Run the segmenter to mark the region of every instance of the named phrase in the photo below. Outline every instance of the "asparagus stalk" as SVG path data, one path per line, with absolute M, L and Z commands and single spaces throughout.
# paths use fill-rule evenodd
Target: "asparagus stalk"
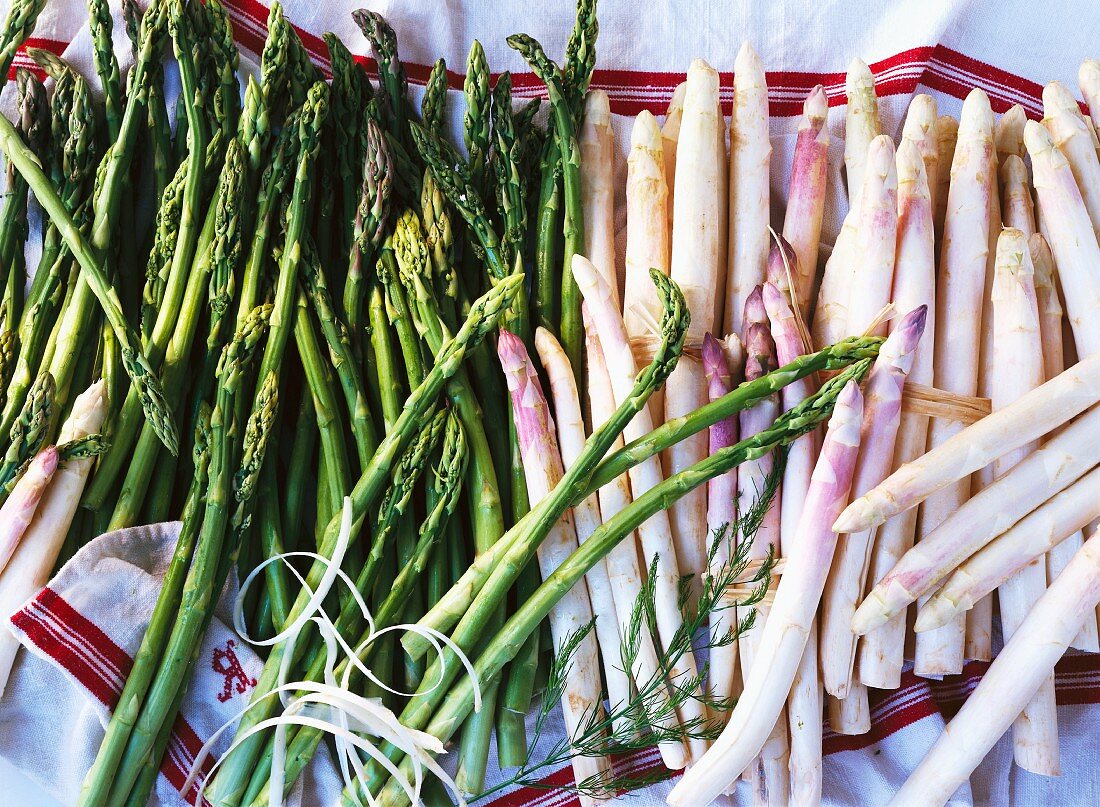
M 887 136 L 881 135 L 872 140 L 867 152 L 863 173 L 864 180 L 855 243 L 855 265 L 853 271 L 853 284 L 849 298 L 847 313 L 848 330 L 861 332 L 868 328 L 891 299 L 897 237 L 897 192 L 898 182 L 893 141 Z M 881 323 L 872 332 L 885 333 L 885 323 Z
M 816 280 L 821 229 L 827 186 L 827 154 L 830 137 L 826 122 L 828 110 L 828 98 L 822 86 L 818 84 L 805 101 L 796 139 L 782 235 L 792 245 L 797 261 L 791 298 L 805 321 L 810 321 L 812 297 Z
M 59 455 L 56 446 L 49 446 L 35 456 L 0 508 L 0 576 L 3 571 L 31 522 L 38 506 L 58 466 Z
M 1044 115 L 1043 123 L 1050 133 L 1054 144 L 1066 158 L 1095 231 L 1100 234 L 1100 157 L 1097 153 L 1095 134 L 1090 131 L 1076 99 L 1068 88 L 1060 82 L 1051 82 L 1043 89 Z
M 917 94 L 912 100 L 907 111 L 902 134 L 902 139 L 898 149 L 899 155 L 903 145 L 908 142 L 915 146 L 922 159 L 925 177 L 936 177 L 943 157 L 940 153 L 939 135 L 937 125 L 937 108 L 935 100 L 927 94 Z M 935 210 L 938 199 L 938 189 L 933 180 L 928 189 L 931 208 Z M 900 198 L 901 170 L 902 158 L 898 157 L 899 198 Z

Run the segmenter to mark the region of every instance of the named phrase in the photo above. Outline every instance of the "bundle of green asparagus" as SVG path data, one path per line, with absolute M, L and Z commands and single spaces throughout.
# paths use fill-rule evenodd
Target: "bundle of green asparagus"
M 544 129 L 538 102 L 514 105 L 507 72 L 492 81 L 483 49 L 474 41 L 467 65 L 463 149 L 448 141 L 441 123 L 449 100 L 446 63 L 436 62 L 418 110 L 410 97 L 393 29 L 373 11 L 353 14 L 374 55 L 372 74 L 335 35 L 326 35 L 333 75 L 322 75 L 277 3 L 272 5 L 258 78 L 241 79 L 230 20 L 219 0 L 153 0 L 145 11 L 124 0 L 122 21 L 133 45 L 133 65 L 124 76 L 111 45 L 113 21 L 107 0 L 88 0 L 97 77 L 87 77 L 50 52 L 30 51 L 51 85 L 19 72 L 19 123 L 0 117 L 0 147 L 8 160 L 8 194 L 0 216 L 0 253 L 8 270 L 0 316 L 4 458 L 0 479 L 8 491 L 42 447 L 54 445 L 80 391 L 102 379 L 106 410 L 95 468 L 82 492 L 80 514 L 55 527 L 67 535 L 62 559 L 105 530 L 177 518 L 184 523 L 164 586 L 81 797 L 81 805 L 145 804 L 218 594 L 233 568 L 252 581 L 237 603 L 238 628 L 267 649 L 266 663 L 229 753 L 205 787 L 205 798 L 222 807 L 279 801 L 318 749 L 326 730 L 315 721 L 278 725 L 288 691 L 310 692 L 339 677 L 343 690 L 378 699 L 403 729 L 459 743 L 457 788 L 470 795 L 482 790 L 494 730 L 502 765 L 526 766 L 531 756 L 523 720 L 539 690 L 550 704 L 591 624 L 570 635 L 557 615 L 570 591 L 583 599 L 622 540 L 683 496 L 744 461 L 774 452 L 826 421 L 846 381 L 863 376 L 882 339 L 850 338 L 747 382 L 687 415 L 640 431 L 648 400 L 676 368 L 691 317 L 677 284 L 652 271 L 660 320 L 648 364 L 617 363 L 587 385 L 581 291 L 608 357 L 622 324 L 601 316 L 602 280 L 586 268 L 580 145 L 598 30 L 595 0 L 583 0 L 560 67 L 527 35 L 508 39 L 547 87 L 550 112 Z M 624 668 L 632 674 L 637 697 L 604 713 L 598 672 L 592 707 L 574 715 L 593 737 L 611 731 L 589 756 L 632 742 L 661 743 L 664 752 L 712 733 L 702 670 L 689 663 L 691 634 L 727 599 L 713 582 L 673 640 L 642 596 Z M 841 373 L 766 428 L 634 493 L 633 501 L 570 537 L 560 526 L 614 480 L 651 468 L 662 451 L 820 370 Z M 384 794 L 383 804 L 416 798 L 401 785 L 424 761 L 382 732 L 378 751 L 340 742 L 351 804 Z M 594 409 L 575 444 L 539 471 L 554 432 L 536 428 L 539 372 L 546 370 L 561 419 L 560 381 L 591 394 L 611 371 L 614 392 L 602 417 Z M 0 42 L 5 73 L 45 2 L 15 0 Z M 178 66 L 181 88 L 170 127 L 164 67 L 170 57 Z M 26 268 L 20 257 L 28 238 L 42 239 L 42 261 Z M 28 232 L 29 195 L 46 211 L 41 232 Z M 604 645 L 604 672 L 609 678 L 619 649 Z M 589 787 L 614 787 L 598 764 Z M 304 630 L 322 608 L 324 631 Z M 417 625 L 400 639 L 386 628 Z M 348 737 L 371 733 L 354 721 Z M 337 667 L 330 644 L 346 648 Z M 540 628 L 551 615 L 552 643 Z

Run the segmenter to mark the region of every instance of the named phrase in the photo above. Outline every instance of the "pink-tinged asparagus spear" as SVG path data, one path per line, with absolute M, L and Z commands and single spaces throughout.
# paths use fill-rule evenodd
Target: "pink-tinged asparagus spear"
M 952 115 L 941 115 L 937 120 L 937 138 L 939 157 L 939 162 L 936 174 L 929 173 L 929 183 L 937 188 L 932 195 L 935 200 L 934 211 L 934 222 L 938 249 L 942 243 L 943 228 L 946 214 L 953 156 L 957 141 L 959 122 Z
M 805 653 L 800 661 L 791 690 L 787 709 L 790 743 L 791 798 L 796 804 L 817 804 L 821 795 L 821 751 L 823 698 L 817 658 L 817 622 L 812 625 Z M 780 508 L 780 541 L 784 554 L 792 553 L 799 538 L 798 529 L 817 458 L 817 436 L 811 433 L 803 436 L 789 446 L 782 484 Z M 763 285 L 763 301 L 769 319 L 779 365 L 787 364 L 805 352 L 803 340 L 787 297 L 774 282 Z M 789 409 L 811 394 L 814 387 L 808 378 L 784 387 L 781 394 L 783 410 Z M 775 277 L 782 269 L 782 255 L 787 254 L 789 262 L 797 260 L 786 241 L 781 238 L 773 245 L 769 261 L 769 275 Z
M 1021 105 L 1016 104 L 1003 113 L 996 124 L 994 137 L 996 154 L 999 162 L 1002 166 L 1010 156 L 1024 157 L 1026 152 L 1023 140 L 1023 133 L 1027 118 L 1026 113 Z
M 499 359 L 509 388 L 513 414 L 530 500 L 535 505 L 548 495 L 564 474 L 553 422 L 535 370 L 520 338 L 501 328 L 497 346 Z M 578 736 L 592 716 L 602 710 L 598 642 L 594 633 L 588 633 L 580 642 L 572 659 L 561 700 L 568 737 Z M 594 618 L 588 586 L 574 586 L 551 611 L 549 619 L 556 651 Z M 543 579 L 547 578 L 578 546 L 573 511 L 567 511 L 538 546 L 538 560 Z M 577 781 L 607 772 L 609 759 L 578 754 L 571 759 Z
M 768 802 L 785 800 L 789 791 L 789 746 L 786 721 L 776 720 L 756 762 L 749 771 L 756 801 L 764 793 Z M 743 315 L 744 333 L 742 339 L 746 351 L 745 378 L 749 382 L 778 367 L 775 343 L 772 339 L 761 287 L 756 287 L 746 300 Z M 743 510 L 756 500 L 765 487 L 774 465 L 774 456 L 770 455 L 743 463 L 738 470 L 738 494 Z M 781 552 L 780 532 L 781 494 L 777 495 L 764 516 L 754 536 L 748 555 L 753 560 L 763 559 L 770 551 L 777 555 Z M 768 427 L 780 413 L 780 402 L 776 396 L 765 400 L 740 414 L 740 433 L 743 440 Z M 757 607 L 757 621 L 739 640 L 740 665 L 743 679 L 747 677 L 754 663 L 761 634 L 768 617 L 769 608 L 762 604 Z
M 1030 237 L 1028 244 L 1035 271 L 1035 283 L 1039 314 L 1045 378 L 1053 378 L 1065 370 L 1065 355 L 1063 339 L 1063 311 L 1059 298 L 1056 273 L 1049 246 L 1041 234 L 1036 233 Z M 1052 580 L 1059 575 L 1084 542 L 1083 532 L 1079 530 L 1052 548 L 1046 558 L 1048 580 Z M 1086 620 L 1081 633 L 1072 644 L 1074 648 L 1089 652 L 1100 652 L 1100 637 L 1095 620 Z
M 903 312 L 923 307 L 926 312 L 924 333 L 913 354 L 909 380 L 928 386 L 933 384 L 935 285 L 936 269 L 932 203 L 929 194 L 929 179 L 918 151 L 912 143 L 903 142 L 897 152 L 899 187 L 898 242 L 893 295 L 894 305 Z M 904 660 L 905 618 L 903 614 L 864 637 L 858 648 L 859 673 L 851 682 L 883 689 L 898 688 Z M 849 542 L 859 535 L 872 535 L 869 568 L 863 577 L 875 582 L 885 575 L 912 545 L 915 537 L 917 511 L 913 509 L 883 524 L 876 532 L 869 530 L 852 533 Z M 927 444 L 928 418 L 918 413 L 902 412 L 891 467 L 898 467 L 923 455 Z M 826 606 L 831 602 L 827 591 Z
M 935 100 L 927 94 L 917 94 L 911 100 L 903 126 L 901 145 L 911 143 L 916 147 L 922 159 L 926 175 L 936 177 L 940 160 L 937 127 L 937 108 Z M 933 209 L 935 208 L 937 188 L 933 185 L 928 187 Z
M 56 446 L 49 446 L 37 454 L 0 509 L 0 574 L 2 574 L 6 565 L 18 546 L 20 541 L 29 525 L 58 465 L 58 454 Z
M 856 383 L 850 383 L 838 398 L 812 482 L 799 531 L 800 539 L 788 559 L 768 619 L 764 626 L 757 657 L 746 680 L 744 690 L 723 733 L 703 759 L 687 771 L 668 798 L 669 805 L 704 805 L 710 803 L 745 769 L 761 749 L 782 710 L 819 603 L 837 539 L 828 526 L 848 496 L 858 450 L 863 399 Z
M 935 807 L 946 804 L 1029 702 L 1048 677 L 1087 617 L 1091 616 L 1100 598 L 1100 536 L 1093 534 L 1060 577 L 1054 581 L 998 655 L 974 691 L 891 802 L 892 807 Z
M 675 178 L 679 136 L 687 87 L 687 81 L 680 83 L 675 89 L 669 103 L 664 123 L 661 129 L 664 167 L 668 192 L 668 231 L 672 231 Z
M 1048 241 L 1058 267 L 1069 321 L 1079 355 L 1084 356 L 1100 351 L 1100 281 L 1095 268 L 1100 265 L 1100 250 L 1093 225 L 1067 159 L 1054 144 L 1047 129 L 1035 121 L 1029 121 L 1025 127 L 1025 143 L 1032 160 L 1033 180 L 1042 214 L 1042 232 Z
M 993 117 L 987 96 L 980 90 L 973 90 L 964 102 L 951 173 L 938 287 L 934 370 L 936 387 L 968 397 L 977 394 L 982 317 L 994 179 L 990 172 L 993 155 L 992 131 Z M 918 636 L 915 668 L 918 674 L 939 675 L 960 672 L 963 660 L 964 623 L 953 623 L 938 630 Z M 967 500 L 970 494 L 970 480 L 962 480 L 930 496 L 923 505 L 918 542 Z M 930 425 L 930 446 L 940 445 L 964 427 L 961 423 L 936 418 Z M 967 311 L 967 317 L 958 316 L 959 311 Z
M 857 495 L 879 483 L 889 472 L 895 452 L 896 440 L 901 419 L 901 404 L 906 378 L 913 364 L 914 353 L 926 326 L 927 307 L 921 306 L 905 315 L 884 344 L 871 372 L 866 389 L 860 453 L 852 489 Z M 870 530 L 849 535 L 836 555 L 825 589 L 821 621 L 821 671 L 826 690 L 836 698 L 848 698 L 857 643 L 850 627 L 852 615 L 863 591 L 874 533 Z
M 49 486 L 38 505 L 35 516 L 0 578 L 0 622 L 4 623 L 37 591 L 46 584 L 53 570 L 78 507 L 84 485 L 94 463 L 94 458 L 70 459 L 60 463 Z M 102 426 L 107 406 L 104 382 L 98 380 L 76 398 L 69 416 L 61 428 L 58 441 L 63 443 L 99 432 Z M 20 645 L 15 636 L 6 630 L 0 630 L 0 696 L 5 689 L 14 659 Z
M 1022 158 L 1012 153 L 1001 162 L 1000 173 L 1002 198 L 1001 203 L 1003 222 L 1005 226 L 1021 230 L 1029 237 L 1036 232 L 1034 208 L 1027 168 Z
M 613 303 L 608 285 L 587 259 L 579 255 L 574 257 L 572 269 L 585 303 L 584 307 L 599 337 L 616 405 L 620 405 L 631 394 L 637 370 L 620 313 Z M 682 622 L 679 604 L 679 585 L 681 576 L 667 511 L 659 511 L 638 529 L 646 566 L 656 563 L 656 572 L 654 581 L 657 630 L 664 651 Z M 639 496 L 663 482 L 664 476 L 658 457 L 652 457 L 635 466 L 628 472 L 634 496 Z M 648 409 L 641 409 L 624 431 L 624 440 L 633 440 L 652 431 L 653 422 Z M 693 653 L 682 655 L 672 671 L 673 678 L 681 681 L 698 675 Z M 681 719 L 685 721 L 705 717 L 705 708 L 699 700 L 690 697 L 685 703 Z M 708 744 L 702 738 L 693 738 L 690 743 L 691 754 L 701 756 Z
M 861 634 L 877 627 L 923 594 L 930 593 L 940 581 L 968 557 L 1036 508 L 1091 470 L 1100 451 L 1100 409 L 1092 409 L 1021 461 L 1002 477 L 961 506 L 903 557 L 891 572 L 884 577 L 866 597 L 853 618 L 852 629 Z M 965 442 L 958 447 L 965 451 Z
M 828 99 L 822 86 L 818 85 L 811 92 L 804 105 L 793 156 L 787 206 L 783 223 L 783 236 L 791 245 L 797 258 L 794 292 L 792 296 L 804 320 L 810 321 L 812 295 L 816 277 L 822 223 L 827 186 L 829 132 L 826 122 L 828 110 Z
M 998 586 L 1027 565 L 1052 550 L 1064 546 L 1068 537 L 1078 533 L 1100 515 L 1100 469 L 1095 469 L 1019 521 L 960 565 L 920 610 L 915 623 L 915 631 L 929 630 L 945 623 L 953 614 L 970 609 L 976 601 L 994 591 Z
M 1100 130 L 1100 61 L 1091 58 L 1085 60 L 1080 67 L 1078 76 L 1080 89 L 1089 108 L 1090 115 L 1095 129 Z
M 969 426 L 956 437 L 901 468 L 867 494 L 849 505 L 834 526 L 840 532 L 859 530 L 875 526 L 920 503 L 929 495 L 985 466 L 999 456 L 1040 438 L 1065 424 L 1100 401 L 1100 357 L 1090 356 L 1007 407 Z
M 622 541 L 585 576 L 596 617 L 597 636 L 608 686 L 609 702 L 614 705 L 629 697 L 630 678 L 622 671 L 621 639 L 630 629 L 634 605 L 642 583 L 636 548 L 633 541 Z M 574 374 L 563 348 L 549 331 L 539 328 L 535 337 L 536 347 L 550 383 L 562 460 L 566 470 L 577 461 L 586 439 L 579 397 Z M 644 685 L 660 676 L 661 672 L 649 631 L 639 633 L 638 651 L 629 674 Z M 578 540 L 582 544 L 601 523 L 613 514 L 601 513 L 601 502 L 595 494 L 573 508 Z M 678 740 L 659 743 L 662 759 L 669 768 L 680 769 L 686 764 L 684 747 Z M 593 380 L 598 374 L 606 384 L 606 370 L 600 366 L 597 371 L 590 362 L 588 379 Z M 669 729 L 674 728 L 675 718 L 655 718 Z M 607 414 L 593 406 L 593 420 L 602 423 L 598 416 Z M 618 505 L 620 509 L 630 502 L 628 490 L 624 502 Z M 662 688 L 657 694 L 667 701 L 667 693 Z M 610 694 L 615 688 L 622 694 L 617 697 Z M 616 734 L 624 728 L 616 725 Z M 611 400 L 610 389 L 605 400 Z
M 585 98 L 583 121 L 578 140 L 581 157 L 581 191 L 584 222 L 584 253 L 610 283 L 615 292 L 615 301 L 620 302 L 623 280 L 617 266 L 615 244 L 614 181 L 615 139 L 607 94 L 601 90 L 592 90 Z
M 1026 238 L 1020 230 L 1007 229 L 1001 232 L 997 248 L 997 263 L 991 299 L 993 311 L 994 351 L 992 365 L 991 401 L 994 412 L 1041 384 L 1044 370 L 1038 306 L 1034 283 L 1034 271 Z M 1059 774 L 1057 726 L 1054 695 L 1054 682 L 1052 677 L 1041 688 L 1014 724 L 1014 753 L 1017 764 L 1027 770 L 1045 775 Z M 1038 558 L 1004 583 L 998 591 L 1002 629 L 1006 637 L 1011 636 L 1046 589 L 1046 568 Z M 1036 447 L 1033 443 L 1001 456 L 993 464 L 994 477 L 999 479 Z
M 707 380 L 709 398 L 713 401 L 728 393 L 742 374 L 743 356 L 740 340 L 735 336 L 731 337 L 729 357 L 723 343 L 708 332 L 704 337 L 702 352 L 703 365 Z M 735 468 L 707 482 L 707 513 L 708 545 L 719 534 L 735 523 L 737 511 L 737 472 Z M 736 641 L 712 648 L 709 667 L 709 690 L 714 699 L 728 699 L 736 694 L 735 687 L 738 646 Z M 709 427 L 709 449 L 711 453 L 734 444 L 739 440 L 738 417 L 731 415 Z M 712 612 L 709 623 L 710 636 L 725 636 L 736 624 L 736 610 L 732 606 Z M 718 577 L 729 562 L 733 536 L 727 534 L 727 540 L 720 540 L 711 559 L 710 574 Z
M 861 332 L 867 329 L 890 301 L 894 269 L 897 234 L 897 193 L 898 183 L 893 142 L 889 136 L 883 135 L 875 138 L 870 145 L 864 170 L 864 182 L 856 244 L 855 274 L 848 307 L 848 331 Z M 880 334 L 885 333 L 886 324 L 882 322 L 873 332 Z
M 1069 164 L 1095 231 L 1100 232 L 1100 158 L 1097 154 L 1095 135 L 1084 117 L 1072 92 L 1062 82 L 1051 82 L 1043 89 L 1044 115 L 1043 123 L 1050 133 L 1054 145 L 1062 152 Z
M 762 62 L 747 41 L 737 55 L 734 71 L 735 91 L 733 109 L 730 122 L 729 187 L 729 245 L 725 287 L 725 331 L 733 333 L 742 332 L 741 317 L 748 294 L 765 280 L 766 264 L 769 246 L 770 200 L 769 171 L 771 152 L 767 83 Z
M 687 340 L 697 346 L 716 320 L 716 287 L 723 283 L 722 258 L 725 250 L 721 193 L 725 164 L 717 155 L 715 144 L 725 124 L 718 112 L 719 73 L 701 60 L 694 60 L 689 70 L 678 147 L 675 206 L 670 275 L 682 290 L 692 315 Z M 706 491 L 699 487 L 672 505 L 668 512 L 681 575 L 689 575 L 689 608 L 695 608 L 707 562 L 705 525 L 706 513 Z M 707 402 L 707 387 L 699 355 L 689 352 L 682 356 L 664 389 L 664 417 L 666 421 L 688 414 Z M 667 449 L 666 466 L 670 475 L 681 471 L 707 456 L 707 434 L 700 432 Z

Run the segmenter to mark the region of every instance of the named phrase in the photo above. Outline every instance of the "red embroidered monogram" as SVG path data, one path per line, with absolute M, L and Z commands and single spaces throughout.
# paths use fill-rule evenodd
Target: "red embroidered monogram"
M 223 689 L 217 696 L 218 701 L 224 703 L 232 698 L 234 686 L 237 694 L 244 694 L 252 687 L 256 686 L 257 680 L 248 677 L 233 649 L 236 645 L 235 640 L 229 639 L 225 650 L 218 648 L 213 651 L 211 666 L 214 672 L 225 677 Z

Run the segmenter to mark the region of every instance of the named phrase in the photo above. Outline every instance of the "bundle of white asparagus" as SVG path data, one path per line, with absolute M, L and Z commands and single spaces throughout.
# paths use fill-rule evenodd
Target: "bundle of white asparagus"
M 813 804 L 821 801 L 823 714 L 837 733 L 869 731 L 868 688 L 895 689 L 908 662 L 919 676 L 958 674 L 967 660 L 994 661 L 984 681 L 897 797 L 897 803 L 944 804 L 1002 733 L 1012 726 L 1017 764 L 1045 776 L 1060 774 L 1052 669 L 1066 647 L 1097 651 L 1100 568 L 1100 515 L 1100 152 L 1095 126 L 1066 87 L 1054 82 L 1045 89 L 1043 121 L 1029 121 L 1019 105 L 997 117 L 981 89 L 970 92 L 957 119 L 939 114 L 933 97 L 914 96 L 896 142 L 883 132 L 871 70 L 858 59 L 848 69 L 843 149 L 849 210 L 827 260 L 818 254 L 827 189 L 828 97 L 820 86 L 805 98 L 786 200 L 771 198 L 768 95 L 764 65 L 747 43 L 736 58 L 728 126 L 719 98 L 719 72 L 701 60 L 693 62 L 663 121 L 645 112 L 634 121 L 627 164 L 625 256 L 615 255 L 613 168 L 615 146 L 606 96 L 591 92 L 582 131 L 586 252 L 572 267 L 584 299 L 589 400 L 579 401 L 564 354 L 548 333 L 538 335 L 539 355 L 550 379 L 559 454 L 532 458 L 527 473 L 532 496 L 547 489 L 579 452 L 588 424 L 600 424 L 629 393 L 636 371 L 651 355 L 659 306 L 646 274 L 653 268 L 670 275 L 683 290 L 693 316 L 684 355 L 667 385 L 625 430 L 628 441 L 814 349 L 858 333 L 888 336 L 864 386 L 845 389 L 825 433 L 807 434 L 788 447 L 779 491 L 750 539 L 749 559 L 782 558 L 753 625 L 735 642 L 712 647 L 706 688 L 709 699 L 736 703 L 725 713 L 688 698 L 671 721 L 712 720 L 719 738 L 661 745 L 665 765 L 686 771 L 667 800 L 674 805 L 705 805 L 745 777 L 757 804 Z M 775 457 L 745 462 L 652 518 L 586 579 L 590 602 L 563 603 L 553 620 L 596 617 L 599 652 L 575 668 L 579 677 L 601 656 L 610 704 L 628 699 L 632 681 L 650 680 L 683 616 L 677 580 L 688 575 L 690 610 L 704 583 L 731 562 L 731 550 L 709 539 L 765 490 Z M 809 377 L 634 468 L 576 509 L 558 538 L 570 545 L 667 477 L 760 430 L 816 390 L 823 379 Z M 605 643 L 629 630 L 631 597 L 644 577 L 643 563 L 654 568 L 655 628 L 625 672 Z M 1100 64 L 1090 60 L 1080 70 L 1081 93 L 1100 118 Z M 727 633 L 745 613 L 729 607 L 709 615 L 712 637 Z M 694 676 L 697 666 L 689 651 L 670 676 Z M 994 615 L 998 612 L 1004 649 L 996 653 Z M 601 683 L 577 681 L 587 698 Z

